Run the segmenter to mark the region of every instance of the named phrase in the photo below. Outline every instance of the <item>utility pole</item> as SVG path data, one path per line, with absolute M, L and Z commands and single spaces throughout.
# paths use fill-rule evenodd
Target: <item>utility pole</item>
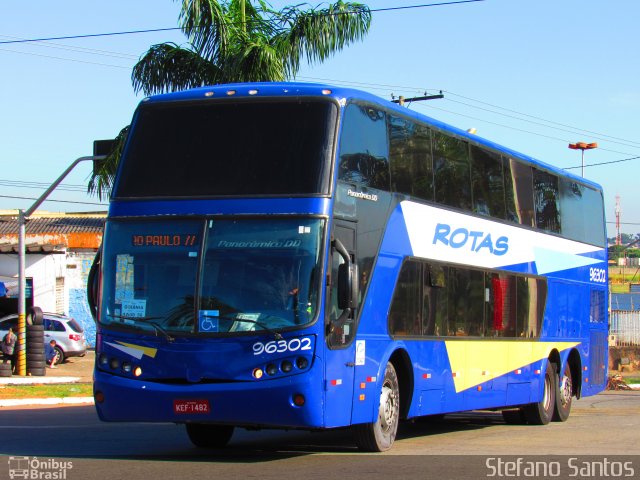
M 19 209 L 18 214 L 18 275 L 19 279 L 18 298 L 18 336 L 16 362 L 16 369 L 19 376 L 26 376 L 26 279 L 25 275 L 26 267 L 25 241 L 26 233 L 26 221 L 45 200 L 49 195 L 75 167 L 79 163 L 83 161 L 94 161 L 94 164 L 105 159 L 107 155 L 92 155 L 78 158 L 59 176 L 35 202 L 31 207 L 26 210 Z M 94 153 L 96 150 L 96 142 L 94 142 Z
M 616 219 L 616 245 L 621 245 L 621 235 L 620 228 L 621 212 L 620 199 L 620 195 L 616 195 L 615 213 Z
M 581 167 L 581 176 L 584 177 L 584 151 L 587 150 L 594 149 L 598 147 L 598 143 L 590 143 L 588 144 L 584 142 L 579 142 L 568 145 L 568 148 L 576 150 L 581 150 L 582 154 Z
M 445 98 L 441 90 L 440 93 L 435 95 L 427 95 L 425 91 L 424 96 L 416 97 L 405 98 L 404 96 L 400 96 L 396 99 L 392 93 L 392 103 L 397 103 L 401 106 L 404 106 L 406 102 L 410 103 L 414 101 L 423 101 L 436 99 L 440 99 Z

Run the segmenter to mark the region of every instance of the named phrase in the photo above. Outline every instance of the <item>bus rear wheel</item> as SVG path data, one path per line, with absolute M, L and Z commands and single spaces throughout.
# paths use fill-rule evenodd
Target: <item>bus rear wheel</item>
M 234 426 L 202 424 L 194 423 L 186 423 L 186 430 L 191 441 L 195 446 L 203 448 L 222 448 L 226 446 L 232 437 L 234 430 Z
M 563 422 L 567 420 L 570 414 L 572 404 L 573 388 L 572 376 L 570 367 L 567 361 L 563 373 L 561 376 L 560 381 L 556 383 L 555 407 L 554 408 L 553 420 Z
M 377 420 L 375 422 L 357 425 L 353 427 L 355 442 L 360 450 L 373 452 L 380 452 L 389 450 L 394 442 L 398 430 L 400 411 L 400 404 L 399 385 L 397 375 L 393 364 L 388 363 L 386 368 L 380 396 L 380 401 Z
M 540 401 L 524 406 L 525 415 L 529 424 L 540 425 L 545 425 L 549 423 L 553 416 L 555 407 L 557 386 L 557 378 L 555 366 L 548 360 L 544 378 L 543 394 Z

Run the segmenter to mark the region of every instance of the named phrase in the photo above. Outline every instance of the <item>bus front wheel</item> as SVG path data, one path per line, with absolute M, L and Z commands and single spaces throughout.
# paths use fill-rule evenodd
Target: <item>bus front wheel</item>
M 373 452 L 379 452 L 389 450 L 394 442 L 398 429 L 400 410 L 400 404 L 399 385 L 397 375 L 393 364 L 388 363 L 386 368 L 380 396 L 380 400 L 377 420 L 375 422 L 357 425 L 353 427 L 355 440 L 357 445 L 361 450 Z
M 524 406 L 525 415 L 529 424 L 540 425 L 545 425 L 549 423 L 553 416 L 555 407 L 557 386 L 558 382 L 555 368 L 551 361 L 548 360 L 543 382 L 543 393 L 541 401 Z
M 233 435 L 234 427 L 225 425 L 216 425 L 192 423 L 186 423 L 186 430 L 190 440 L 195 446 L 203 448 L 222 448 L 226 446 Z

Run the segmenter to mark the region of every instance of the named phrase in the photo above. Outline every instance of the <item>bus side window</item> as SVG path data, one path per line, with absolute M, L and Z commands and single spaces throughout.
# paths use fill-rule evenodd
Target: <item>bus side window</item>
M 346 108 L 344 115 L 340 145 L 339 179 L 347 182 L 351 182 L 359 185 L 388 191 L 390 187 L 389 182 L 389 173 L 388 154 L 389 150 L 385 112 L 365 105 L 350 104 Z

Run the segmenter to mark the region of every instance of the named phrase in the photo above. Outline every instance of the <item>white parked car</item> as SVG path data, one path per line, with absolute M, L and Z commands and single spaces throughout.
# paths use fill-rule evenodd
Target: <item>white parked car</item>
M 87 348 L 85 336 L 82 326 L 73 318 L 63 315 L 44 312 L 42 324 L 44 325 L 44 340 L 46 344 L 52 340 L 56 340 L 56 364 L 63 362 L 67 357 L 84 356 Z M 18 316 L 16 313 L 0 318 L 0 341 L 11 327 L 17 335 L 18 327 Z

